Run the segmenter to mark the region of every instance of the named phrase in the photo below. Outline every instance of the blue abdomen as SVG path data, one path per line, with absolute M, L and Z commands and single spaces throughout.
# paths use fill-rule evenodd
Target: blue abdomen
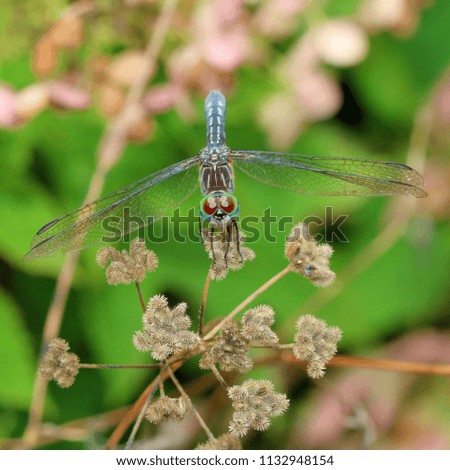
M 211 91 L 205 101 L 205 115 L 207 130 L 207 146 L 210 147 L 219 146 L 225 144 L 225 129 L 226 107 L 226 100 L 223 94 L 220 91 L 217 90 Z

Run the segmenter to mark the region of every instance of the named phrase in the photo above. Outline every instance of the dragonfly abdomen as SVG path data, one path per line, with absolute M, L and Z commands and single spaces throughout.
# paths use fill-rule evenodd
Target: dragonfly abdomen
M 222 146 L 225 142 L 225 129 L 226 107 L 226 99 L 220 91 L 211 91 L 205 101 L 205 115 L 207 130 L 207 146 L 210 147 Z

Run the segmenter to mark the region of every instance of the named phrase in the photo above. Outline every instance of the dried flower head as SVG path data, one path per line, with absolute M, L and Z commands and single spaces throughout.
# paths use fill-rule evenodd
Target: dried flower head
M 214 439 L 210 439 L 204 443 L 200 444 L 196 447 L 196 450 L 241 450 L 242 448 L 241 441 L 237 437 L 227 433 L 219 437 Z
M 187 304 L 181 303 L 172 309 L 169 308 L 167 298 L 161 295 L 158 295 L 151 298 L 143 317 L 143 330 L 136 332 L 133 338 L 133 342 L 136 348 L 141 351 L 151 351 L 152 357 L 156 360 L 161 361 L 183 350 L 192 350 L 198 345 L 199 337 L 193 332 L 189 331 L 192 321 L 186 314 Z
M 276 345 L 279 341 L 277 334 L 270 328 L 275 320 L 275 314 L 272 308 L 267 305 L 260 305 L 245 312 L 241 321 L 241 331 L 243 336 L 249 341 L 253 341 L 263 345 Z
M 204 242 L 204 247 L 209 256 L 213 261 L 212 265 L 210 269 L 212 279 L 217 280 L 223 280 L 227 275 L 229 270 L 238 270 L 242 268 L 245 262 L 253 260 L 256 256 L 253 250 L 243 245 L 245 238 L 244 234 L 239 233 L 239 244 L 233 229 L 231 238 L 226 231 L 215 231 L 212 233 L 210 228 L 207 229 L 203 229 L 202 234 Z
M 200 367 L 206 369 L 211 368 L 211 364 L 218 363 L 221 369 L 225 371 L 237 371 L 241 373 L 248 372 L 253 367 L 253 363 L 247 352 L 247 342 L 239 330 L 238 324 L 234 321 L 230 321 L 225 324 L 217 338 L 210 349 L 204 355 L 200 361 Z
M 104 268 L 111 262 L 106 270 L 106 275 L 108 283 L 112 285 L 123 284 L 128 284 L 134 282 L 141 282 L 145 277 L 147 273 L 155 270 L 158 265 L 158 259 L 156 255 L 153 251 L 147 249 L 143 240 L 135 238 L 131 245 L 129 254 L 126 250 L 120 252 L 112 247 L 108 246 L 101 249 L 97 252 L 97 263 Z
M 239 437 L 243 436 L 251 429 L 262 431 L 266 430 L 270 425 L 270 417 L 274 416 L 278 416 L 284 413 L 288 407 L 289 401 L 285 394 L 275 393 L 273 385 L 269 380 L 255 380 L 251 379 L 244 382 L 242 385 L 230 387 L 227 394 L 232 401 L 232 406 L 234 410 L 231 422 L 229 424 L 229 432 L 233 435 Z
M 42 359 L 39 371 L 40 376 L 48 380 L 55 380 L 60 387 L 66 388 L 72 385 L 79 370 L 79 359 L 77 355 L 68 352 L 69 350 L 69 346 L 67 342 L 59 337 L 49 342 L 47 349 Z
M 176 420 L 182 420 L 192 409 L 192 401 L 186 396 L 181 396 L 177 398 L 171 398 L 166 396 L 162 396 L 148 407 L 146 414 L 147 419 L 154 424 L 158 424 L 171 419 Z
M 295 344 L 293 348 L 293 354 L 298 359 L 308 361 L 307 372 L 310 377 L 315 378 L 319 378 L 323 376 L 326 363 L 334 356 L 337 350 L 337 342 L 341 339 L 342 333 L 341 329 L 337 327 L 328 327 L 325 321 L 318 319 L 311 315 L 306 315 L 299 317 L 296 323 L 297 334 L 295 336 Z
M 333 252 L 331 246 L 327 244 L 323 244 L 319 245 L 315 240 L 308 236 L 307 230 L 307 226 L 303 224 L 298 224 L 292 229 L 285 246 L 285 256 L 289 261 L 292 270 L 300 274 L 310 280 L 316 287 L 325 287 L 330 285 L 334 282 L 336 275 L 329 267 L 329 260 Z

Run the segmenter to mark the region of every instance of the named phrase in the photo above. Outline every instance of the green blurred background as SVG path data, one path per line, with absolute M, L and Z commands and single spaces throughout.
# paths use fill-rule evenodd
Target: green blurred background
M 397 18 L 387 5 L 386 23 L 369 24 L 361 12 L 372 2 L 331 0 L 316 3 L 298 2 L 299 9 L 288 17 L 296 19 L 287 32 L 273 34 L 259 25 L 269 2 L 232 2 L 241 14 L 233 20 L 245 29 L 253 51 L 225 70 L 200 57 L 201 66 L 192 66 L 190 79 L 178 83 L 174 55 L 188 44 L 199 48 L 194 30 L 205 2 L 180 2 L 177 20 L 168 34 L 148 88 L 176 83 L 189 105 L 146 114 L 144 130 L 128 141 L 122 156 L 107 175 L 103 195 L 194 154 L 205 145 L 203 102 L 208 86 L 222 88 L 228 100 L 227 140 L 230 147 L 379 159 L 418 165 L 424 171 L 429 198 L 418 202 L 404 232 L 364 267 L 354 267 L 374 240 L 404 209 L 391 199 L 305 197 L 261 185 L 241 174 L 236 175 L 236 190 L 243 216 L 261 216 L 268 206 L 276 216 L 291 215 L 296 222 L 314 214 L 323 217 L 325 206 L 332 206 L 335 215 L 349 214 L 344 230 L 350 243 L 332 242 L 335 251 L 331 265 L 337 276 L 338 287 L 320 290 L 292 273 L 256 299 L 273 307 L 277 316 L 275 327 L 283 342 L 292 342 L 296 317 L 309 312 L 344 330 L 339 352 L 356 355 L 383 355 L 396 342 L 413 335 L 404 356 L 397 351 L 399 358 L 445 362 L 449 360 L 448 269 L 450 262 L 448 212 L 449 141 L 450 117 L 449 39 L 450 3 L 445 0 L 431 2 L 405 1 Z M 13 107 L 11 96 L 33 85 L 63 82 L 73 87 L 69 100 L 56 94 L 30 112 L 10 117 L 5 110 L 0 131 L 0 356 L 2 376 L 0 383 L 0 437 L 20 439 L 27 423 L 43 328 L 64 257 L 22 262 L 36 231 L 48 221 L 82 205 L 96 161 L 100 139 L 113 117 L 96 97 L 105 79 L 94 65 L 145 47 L 161 8 L 161 2 L 118 1 L 80 2 L 43 0 L 19 2 L 5 1 L 0 8 L 0 86 L 0 107 Z M 95 264 L 95 247 L 82 252 L 65 312 L 61 333 L 84 363 L 145 363 L 149 357 L 132 348 L 131 337 L 141 326 L 140 309 L 134 286 L 107 286 L 103 270 Z M 343 18 L 359 26 L 367 41 L 367 51 L 345 67 L 322 60 L 317 66 L 338 87 L 338 105 L 321 116 L 302 117 L 293 137 L 277 140 L 276 127 L 284 112 L 271 116 L 271 96 L 294 96 L 285 65 L 295 50 L 317 25 Z M 387 397 L 402 404 L 395 408 L 388 425 L 381 426 L 373 447 L 447 448 L 450 434 L 450 402 L 447 378 L 427 377 L 415 380 L 398 373 L 397 380 L 409 382 L 402 394 L 389 389 Z M 65 423 L 132 403 L 150 380 L 148 370 L 94 371 L 81 371 L 73 387 L 63 391 L 51 383 L 46 401 L 45 422 Z M 274 379 L 277 391 L 285 391 L 292 400 L 291 409 L 265 433 L 255 433 L 246 440 L 245 448 L 356 447 L 357 439 L 346 432 L 313 441 L 304 441 L 302 421 L 316 410 L 320 391 L 306 379 L 302 368 L 263 366 L 248 375 Z M 161 266 L 142 283 L 145 298 L 160 293 L 169 297 L 171 304 L 186 301 L 195 324 L 209 261 L 199 242 L 176 243 L 168 232 L 169 242 L 153 246 Z M 256 252 L 256 259 L 224 280 L 212 284 L 206 310 L 207 321 L 224 315 L 287 264 L 282 252 L 286 233 L 276 233 L 277 243 L 261 240 L 247 245 Z M 94 8 L 82 15 L 83 35 L 80 42 L 60 49 L 54 68 L 39 67 L 38 46 L 53 24 L 80 3 Z M 56 448 L 85 448 L 101 446 L 110 431 L 106 430 L 88 442 L 62 441 L 51 445 Z M 179 378 L 187 384 L 204 374 L 193 359 L 182 370 Z M 226 431 L 226 413 L 211 424 L 218 435 Z M 335 368 L 329 372 L 328 392 L 343 378 Z M 425 152 L 414 155 L 415 140 L 426 134 Z M 198 205 L 199 191 L 182 205 L 182 213 Z M 196 432 L 179 446 L 191 447 L 205 438 Z M 421 350 L 421 335 L 431 335 L 428 345 L 430 355 Z M 127 95 L 126 81 L 115 89 Z M 412 424 L 416 435 L 404 433 Z M 149 424 L 148 435 L 156 432 Z

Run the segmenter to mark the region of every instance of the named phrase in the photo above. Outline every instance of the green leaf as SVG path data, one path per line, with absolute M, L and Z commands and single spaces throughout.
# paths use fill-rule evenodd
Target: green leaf
M 405 57 L 392 44 L 392 40 L 385 35 L 381 35 L 371 39 L 369 55 L 366 60 L 352 71 L 352 82 L 355 89 L 358 101 L 376 118 L 380 120 L 386 125 L 396 127 L 410 127 L 417 109 L 424 97 L 417 85 Z
M 0 290 L 0 368 L 2 371 L 2 378 L 0 382 L 0 402 L 2 407 L 9 408 L 18 408 L 24 410 L 28 409 L 32 393 L 36 370 L 36 361 L 33 353 L 32 344 L 32 339 L 29 334 L 21 317 L 21 313 L 13 301 L 4 290 Z

